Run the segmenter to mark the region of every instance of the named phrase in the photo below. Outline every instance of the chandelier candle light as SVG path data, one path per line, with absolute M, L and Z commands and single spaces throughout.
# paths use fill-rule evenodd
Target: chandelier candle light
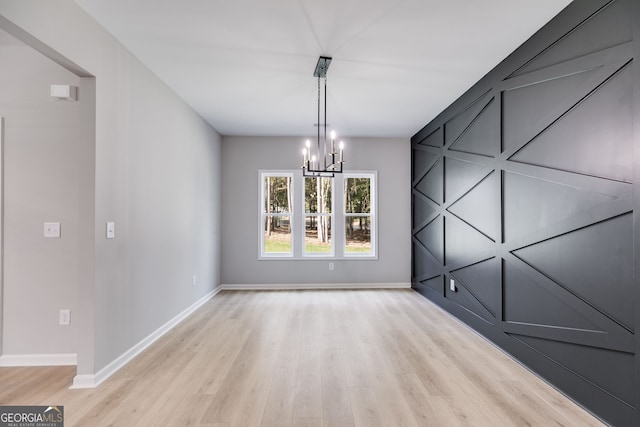
M 327 139 L 327 79 L 326 74 L 332 59 L 328 57 L 321 56 L 318 61 L 313 75 L 318 78 L 318 107 L 317 140 L 316 147 L 312 148 L 311 140 L 307 139 L 303 151 L 303 165 L 302 163 L 303 176 L 320 177 L 334 177 L 336 173 L 342 173 L 344 160 L 344 142 L 340 141 L 339 146 L 339 160 L 335 161 L 338 154 L 335 147 L 336 133 L 332 130 L 330 133 L 330 140 Z M 321 95 L 321 79 L 324 79 L 324 99 Z M 324 107 L 324 121 L 320 121 L 322 103 Z M 322 138 L 321 137 L 321 128 L 323 129 Z

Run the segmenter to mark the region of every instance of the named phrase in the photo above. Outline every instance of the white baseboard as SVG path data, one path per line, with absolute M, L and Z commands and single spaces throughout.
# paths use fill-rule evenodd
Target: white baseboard
M 73 383 L 70 389 L 76 389 L 95 388 L 100 384 L 96 382 L 96 375 L 76 375 L 73 380 Z
M 70 366 L 77 365 L 77 354 L 73 353 L 67 354 L 8 354 L 0 355 L 0 367 L 17 367 L 40 366 Z
M 218 287 L 200 299 L 149 335 L 95 374 L 75 375 L 71 389 L 92 388 L 96 387 L 106 380 L 174 327 L 203 305 L 221 291 L 223 287 L 219 286 Z
M 222 284 L 220 287 L 224 290 L 294 290 L 317 289 L 398 289 L 411 288 L 411 282 L 399 282 L 397 283 L 389 282 L 387 283 L 328 283 L 306 284 Z

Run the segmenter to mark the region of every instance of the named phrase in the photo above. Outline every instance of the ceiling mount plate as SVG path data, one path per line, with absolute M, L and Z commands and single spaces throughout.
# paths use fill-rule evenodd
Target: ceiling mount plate
M 331 57 L 320 56 L 317 63 L 314 73 L 314 77 L 322 77 L 322 78 L 326 77 L 326 74 L 332 59 Z

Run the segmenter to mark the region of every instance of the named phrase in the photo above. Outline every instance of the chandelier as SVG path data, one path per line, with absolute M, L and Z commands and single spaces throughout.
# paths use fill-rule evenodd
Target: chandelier
M 317 137 L 316 144 L 312 145 L 311 140 L 307 139 L 303 151 L 303 165 L 302 163 L 303 176 L 318 177 L 334 177 L 336 173 L 343 173 L 344 155 L 343 156 L 344 144 L 341 140 L 339 143 L 339 152 L 336 151 L 336 133 L 332 130 L 327 139 L 327 79 L 326 74 L 332 59 L 331 57 L 320 56 L 314 72 L 314 77 L 317 77 L 318 87 L 318 106 Z M 322 97 L 321 84 L 322 79 L 324 82 L 324 97 Z M 321 122 L 321 106 L 323 106 L 323 119 Z

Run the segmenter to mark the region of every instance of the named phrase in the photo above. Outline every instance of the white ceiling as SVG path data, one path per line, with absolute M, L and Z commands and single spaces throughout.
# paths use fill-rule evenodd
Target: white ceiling
M 324 55 L 334 57 L 328 72 L 328 121 L 342 136 L 380 136 L 407 137 L 415 133 L 567 5 L 569 0 L 163 0 L 75 0 L 78 4 L 105 27 L 215 128 L 224 135 L 313 135 L 317 112 L 317 80 L 312 76 L 318 57 Z

